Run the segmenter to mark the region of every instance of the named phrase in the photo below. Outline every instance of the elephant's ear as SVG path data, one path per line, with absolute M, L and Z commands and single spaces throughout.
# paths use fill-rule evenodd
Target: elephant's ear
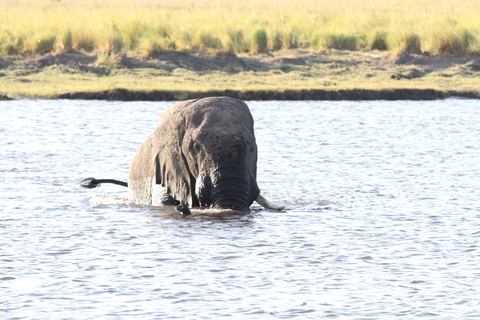
M 133 203 L 142 204 L 152 204 L 152 186 L 155 176 L 155 169 L 152 156 L 152 139 L 150 138 L 143 143 L 133 159 L 129 168 L 128 183 L 130 199 Z
M 169 107 L 162 116 L 155 130 L 153 137 L 155 157 L 155 169 L 156 183 L 162 185 L 165 189 L 167 193 L 174 197 L 178 201 L 187 203 L 191 206 L 198 206 L 198 201 L 194 193 L 195 187 L 195 178 L 190 170 L 186 159 L 182 151 L 183 142 L 186 131 L 189 127 L 187 119 L 192 112 L 189 108 L 194 102 L 194 100 L 190 100 L 177 103 Z
M 162 185 L 165 189 L 166 192 L 178 201 L 187 203 L 191 206 L 195 206 L 196 204 L 192 198 L 192 184 L 189 170 L 188 169 L 184 158 L 178 145 L 172 141 L 157 141 L 160 145 L 153 147 L 156 153 L 154 162 L 155 164 L 155 170 L 156 184 Z
M 152 138 L 149 138 L 143 143 L 133 159 L 129 169 L 129 180 L 141 180 L 147 178 L 152 178 L 154 175 L 154 167 L 152 164 Z

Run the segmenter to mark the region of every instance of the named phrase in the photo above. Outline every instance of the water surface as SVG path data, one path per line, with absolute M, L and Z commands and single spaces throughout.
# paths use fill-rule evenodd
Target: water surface
M 19 100 L 0 103 L 0 204 L 0 317 L 4 319 L 292 319 L 362 319 L 411 318 L 464 319 L 480 317 L 480 190 L 480 102 L 475 100 L 372 102 L 248 102 L 255 120 L 255 130 L 259 152 L 258 184 L 268 199 L 287 204 L 283 212 L 270 211 L 254 205 L 249 215 L 195 210 L 193 217 L 181 218 L 172 207 L 131 206 L 126 203 L 127 189 L 112 185 L 90 190 L 81 189 L 77 182 L 86 177 L 126 179 L 130 162 L 142 142 L 151 135 L 161 114 L 172 103 Z

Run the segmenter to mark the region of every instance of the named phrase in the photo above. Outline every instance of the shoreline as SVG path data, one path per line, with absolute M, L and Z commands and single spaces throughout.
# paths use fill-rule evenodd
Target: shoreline
M 214 96 L 228 96 L 244 100 L 431 100 L 453 97 L 480 99 L 480 58 L 476 56 L 431 56 L 423 54 L 403 54 L 396 56 L 388 53 L 333 50 L 312 51 L 298 49 L 294 50 L 283 50 L 256 55 L 228 55 L 212 56 L 174 51 L 165 51 L 152 58 L 121 55 L 112 55 L 104 62 L 105 57 L 76 52 L 53 55 L 5 57 L 0 56 L 0 100 L 23 99 L 64 99 L 137 101 L 174 101 Z
M 308 100 L 315 101 L 362 101 L 383 100 L 387 101 L 404 100 L 441 100 L 449 98 L 476 99 L 480 99 L 480 92 L 475 90 L 469 91 L 445 91 L 430 89 L 392 89 L 372 90 L 362 89 L 340 90 L 322 90 L 318 89 L 308 90 L 286 90 L 282 91 L 274 90 L 249 90 L 245 91 L 233 90 L 212 90 L 199 92 L 195 91 L 168 91 L 164 90 L 142 91 L 137 91 L 120 88 L 118 89 L 106 90 L 94 92 L 78 92 L 64 93 L 51 97 L 28 97 L 12 98 L 6 95 L 0 95 L 0 101 L 28 99 L 63 100 L 94 100 L 117 101 L 177 101 L 217 96 L 227 96 L 246 101 L 304 101 Z
M 290 101 L 306 100 L 329 101 L 359 101 L 382 100 L 439 100 L 456 97 L 470 99 L 480 99 L 480 93 L 476 91 L 443 91 L 431 89 L 394 89 L 372 90 L 361 89 L 345 90 L 287 90 L 283 91 L 269 90 L 250 90 L 246 91 L 230 90 L 224 90 L 220 91 L 214 90 L 200 92 L 188 91 L 165 91 L 161 90 L 149 91 L 134 91 L 126 89 L 115 89 L 95 92 L 77 92 L 60 94 L 52 99 L 81 100 L 135 101 L 173 101 L 195 99 L 214 96 L 227 96 L 247 101 L 291 100 Z

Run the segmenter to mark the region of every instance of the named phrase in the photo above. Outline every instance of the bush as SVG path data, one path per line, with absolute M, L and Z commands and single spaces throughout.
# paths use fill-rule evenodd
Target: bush
M 370 47 L 371 50 L 388 50 L 387 37 L 387 35 L 385 31 L 376 31 L 373 37 Z
M 298 31 L 294 29 L 293 29 L 284 33 L 284 37 L 283 46 L 284 49 L 295 49 L 299 47 Z
M 147 38 L 143 38 L 139 41 L 138 48 L 142 54 L 146 57 L 152 57 L 157 54 L 161 52 L 163 49 L 163 44 L 160 38 L 152 36 Z
M 271 44 L 270 48 L 273 50 L 280 50 L 283 46 L 283 41 L 282 39 L 283 35 L 277 30 L 276 30 L 272 33 Z
M 401 50 L 402 52 L 411 53 L 421 53 L 421 40 L 419 35 L 415 33 L 412 33 L 405 35 L 403 39 L 403 43 L 401 45 Z
M 94 49 L 95 45 L 95 41 L 93 37 L 82 30 L 79 30 L 72 32 L 72 48 L 76 50 L 84 49 L 85 50 L 90 51 Z
M 124 41 L 122 35 L 119 31 L 115 30 L 111 30 L 111 31 L 106 33 L 98 46 L 100 52 L 107 53 L 105 54 L 117 53 L 121 52 L 124 48 Z
M 321 46 L 322 44 L 322 39 L 321 35 L 317 32 L 313 34 L 310 39 L 310 47 L 311 49 L 315 49 Z
M 342 34 L 330 34 L 325 37 L 325 47 L 328 49 L 346 50 L 350 50 L 352 51 L 357 50 L 357 37 L 355 36 L 349 36 Z
M 443 30 L 434 32 L 432 37 L 434 40 L 432 44 L 432 49 L 436 51 L 438 54 L 445 55 L 451 55 L 464 54 L 468 52 L 473 46 L 476 41 L 475 36 L 468 29 L 464 28 L 456 28 L 452 27 L 450 28 L 446 28 Z
M 267 52 L 268 48 L 268 41 L 267 34 L 264 28 L 258 28 L 253 32 L 252 39 L 252 53 L 263 53 Z
M 18 53 L 21 48 L 20 48 L 23 44 L 22 38 L 17 38 L 13 35 L 8 33 L 2 38 L 4 39 L 0 38 L 0 52 L 4 55 L 12 55 Z
M 476 41 L 475 35 L 465 28 L 462 28 L 459 33 L 460 33 L 460 37 L 464 48 L 466 52 L 470 47 L 470 46 L 474 44 Z
M 4 55 L 12 55 L 16 53 L 17 51 L 14 45 L 11 41 L 6 41 L 1 44 L 1 53 Z
M 60 33 L 56 38 L 55 46 L 55 50 L 57 53 L 60 52 L 68 52 L 72 51 L 73 47 L 73 38 L 72 33 L 70 29 L 67 29 Z
M 98 67 L 102 67 L 106 68 L 107 72 L 109 72 L 114 69 L 117 69 L 120 65 L 122 58 L 123 57 L 119 54 L 111 53 L 101 53 L 97 55 L 97 60 L 95 64 Z
M 204 32 L 200 34 L 199 38 L 199 42 L 202 47 L 206 49 L 214 49 L 219 50 L 217 49 L 222 49 L 222 44 L 219 38 L 213 35 Z
M 434 43 L 436 48 L 440 54 L 445 55 L 450 55 L 461 54 L 465 52 L 463 44 L 461 39 L 459 35 L 451 31 L 441 32 L 435 39 Z
M 49 33 L 45 33 L 43 34 L 39 34 L 31 39 L 31 46 L 30 50 L 35 53 L 41 54 L 46 53 L 53 51 L 54 45 L 56 40 L 56 36 L 53 34 Z
M 243 47 L 244 38 L 243 36 L 243 32 L 239 30 L 234 29 L 231 29 L 227 30 L 228 39 L 226 44 L 225 47 L 226 48 L 228 53 L 233 55 L 237 52 L 242 51 Z

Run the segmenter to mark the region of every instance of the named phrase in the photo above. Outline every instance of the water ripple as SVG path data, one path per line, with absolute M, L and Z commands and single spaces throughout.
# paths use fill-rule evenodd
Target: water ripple
M 79 189 L 78 180 L 91 176 L 126 179 L 129 164 L 140 144 L 152 133 L 159 116 L 170 103 L 19 100 L 0 103 L 0 144 L 2 152 L 0 203 L 0 316 L 7 319 L 119 319 L 280 318 L 318 319 L 323 318 L 364 319 L 432 317 L 446 319 L 479 318 L 480 259 L 478 241 L 480 237 L 479 173 L 480 105 L 478 101 L 452 100 L 429 102 L 250 102 L 259 150 L 258 183 L 264 194 L 273 201 L 286 203 L 287 209 L 282 212 L 269 211 L 254 204 L 250 213 L 194 209 L 192 217 L 183 217 L 172 207 L 129 206 L 125 188 L 112 186 L 91 190 Z

